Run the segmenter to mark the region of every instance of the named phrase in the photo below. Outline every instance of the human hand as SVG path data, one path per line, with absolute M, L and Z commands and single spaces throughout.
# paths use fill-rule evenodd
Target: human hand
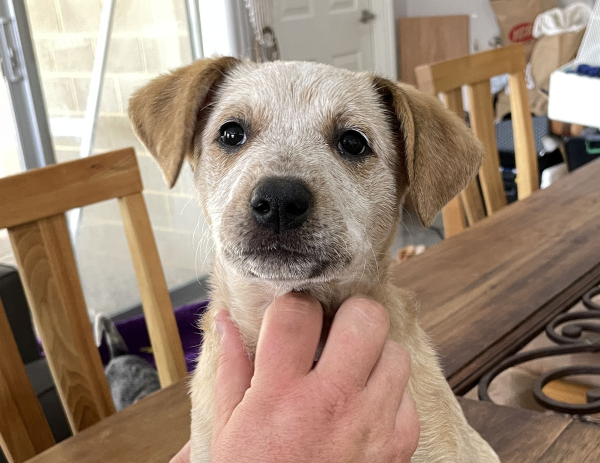
M 190 463 L 190 450 L 191 443 L 188 441 L 185 445 L 170 461 L 170 463 Z
M 313 369 L 313 361 L 322 329 L 322 310 L 318 301 L 308 294 L 291 293 L 275 299 L 266 311 L 261 328 L 254 366 L 247 354 L 236 326 L 224 310 L 216 315 L 217 327 L 222 337 L 215 392 L 216 410 L 213 428 L 212 455 L 213 462 L 331 462 L 409 462 L 418 444 L 419 422 L 414 401 L 404 392 L 409 376 L 410 359 L 408 353 L 397 343 L 387 340 L 389 321 L 386 310 L 376 302 L 362 298 L 351 298 L 343 303 L 335 317 L 321 357 Z

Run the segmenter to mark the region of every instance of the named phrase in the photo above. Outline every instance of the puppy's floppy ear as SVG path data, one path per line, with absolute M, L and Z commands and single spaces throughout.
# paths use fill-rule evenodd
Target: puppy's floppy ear
M 208 102 L 211 89 L 240 61 L 230 57 L 215 58 L 199 60 L 189 65 L 157 78 L 135 92 L 129 101 L 129 116 L 136 134 L 159 164 L 168 185 L 172 187 L 176 181 L 185 157 L 191 155 L 194 136 L 196 132 L 199 113 Z
M 414 87 L 404 84 L 395 83 L 386 79 L 374 77 L 375 87 L 397 122 L 395 126 L 399 128 L 405 154 L 405 166 L 409 184 L 409 193 L 422 223 L 426 226 L 430 225 L 438 211 L 466 186 L 475 176 L 483 158 L 484 149 L 463 121 L 449 110 L 445 109 L 435 97 L 417 91 Z

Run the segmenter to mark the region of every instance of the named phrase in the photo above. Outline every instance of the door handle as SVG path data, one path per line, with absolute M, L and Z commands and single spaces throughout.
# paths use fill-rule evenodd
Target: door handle
M 0 16 L 0 60 L 3 65 L 3 72 L 8 80 L 13 83 L 19 82 L 22 78 L 22 74 L 19 65 L 14 37 L 15 37 L 14 32 L 12 29 L 12 22 L 8 19 Z
M 361 13 L 361 15 L 360 22 L 363 24 L 367 24 L 372 21 L 377 17 L 374 13 L 367 9 L 363 9 Z

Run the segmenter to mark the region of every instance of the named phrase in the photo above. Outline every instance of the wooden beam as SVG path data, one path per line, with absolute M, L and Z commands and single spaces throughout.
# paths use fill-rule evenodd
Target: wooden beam
M 506 206 L 507 202 L 500 170 L 499 157 L 496 142 L 491 90 L 489 80 L 467 85 L 470 108 L 470 118 L 473 131 L 484 147 L 485 152 L 483 161 L 479 172 L 479 176 L 488 216 L 493 214 Z
M 141 295 L 143 307 L 159 376 L 162 388 L 176 382 L 187 375 L 187 369 L 184 357 L 181 341 L 177 327 L 170 298 L 145 203 L 141 193 L 119 198 L 120 208 Z
M 530 110 L 525 78 L 524 70 L 520 70 L 509 75 L 510 99 L 511 110 L 514 140 L 515 156 L 517 175 L 516 181 L 519 200 L 525 199 L 535 191 L 539 189 L 539 174 L 532 123 L 532 116 Z
M 486 217 L 486 216 L 480 191 L 478 179 L 474 178 L 469 184 L 461 193 L 462 202 L 468 219 L 469 225 L 473 225 Z M 462 92 L 462 88 L 458 88 L 441 94 L 443 104 L 448 109 L 457 114 L 464 121 L 465 115 L 463 107 Z
M 2 357 L 0 363 L 0 445 L 10 463 L 22 463 L 52 446 L 55 442 L 49 426 L 36 395 L 29 380 L 2 304 L 0 299 L 0 352 Z
M 457 195 L 442 209 L 442 216 L 444 228 L 444 237 L 447 238 L 457 235 L 467 228 L 460 195 Z
M 129 148 L 121 150 L 55 165 L 0 179 L 0 229 L 13 227 L 64 212 L 73 209 L 119 196 L 124 196 L 142 191 L 143 187 L 134 150 Z
M 93 332 L 86 306 L 64 215 L 60 214 L 9 229 L 9 235 L 25 291 L 48 361 L 57 389 L 73 432 L 77 433 L 115 412 L 109 388 L 99 353 L 93 339 Z
M 415 74 L 421 91 L 431 94 L 436 94 L 440 92 L 446 92 L 459 88 L 463 85 L 472 84 L 489 79 L 494 76 L 507 73 L 511 74 L 524 70 L 526 66 L 523 44 L 518 44 L 510 46 L 483 52 L 451 60 L 416 67 Z

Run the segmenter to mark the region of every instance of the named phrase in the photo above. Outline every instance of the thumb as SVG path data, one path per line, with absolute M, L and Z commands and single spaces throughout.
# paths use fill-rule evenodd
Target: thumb
M 218 435 L 228 422 L 234 410 L 242 400 L 246 391 L 250 386 L 254 368 L 243 343 L 241 335 L 237 327 L 230 317 L 228 311 L 222 310 L 215 315 L 216 328 L 221 337 L 220 342 L 215 388 L 215 412 L 213 436 Z
M 190 463 L 190 459 L 191 457 L 190 453 L 191 449 L 190 446 L 191 444 L 189 440 L 185 445 L 170 461 L 170 463 Z

